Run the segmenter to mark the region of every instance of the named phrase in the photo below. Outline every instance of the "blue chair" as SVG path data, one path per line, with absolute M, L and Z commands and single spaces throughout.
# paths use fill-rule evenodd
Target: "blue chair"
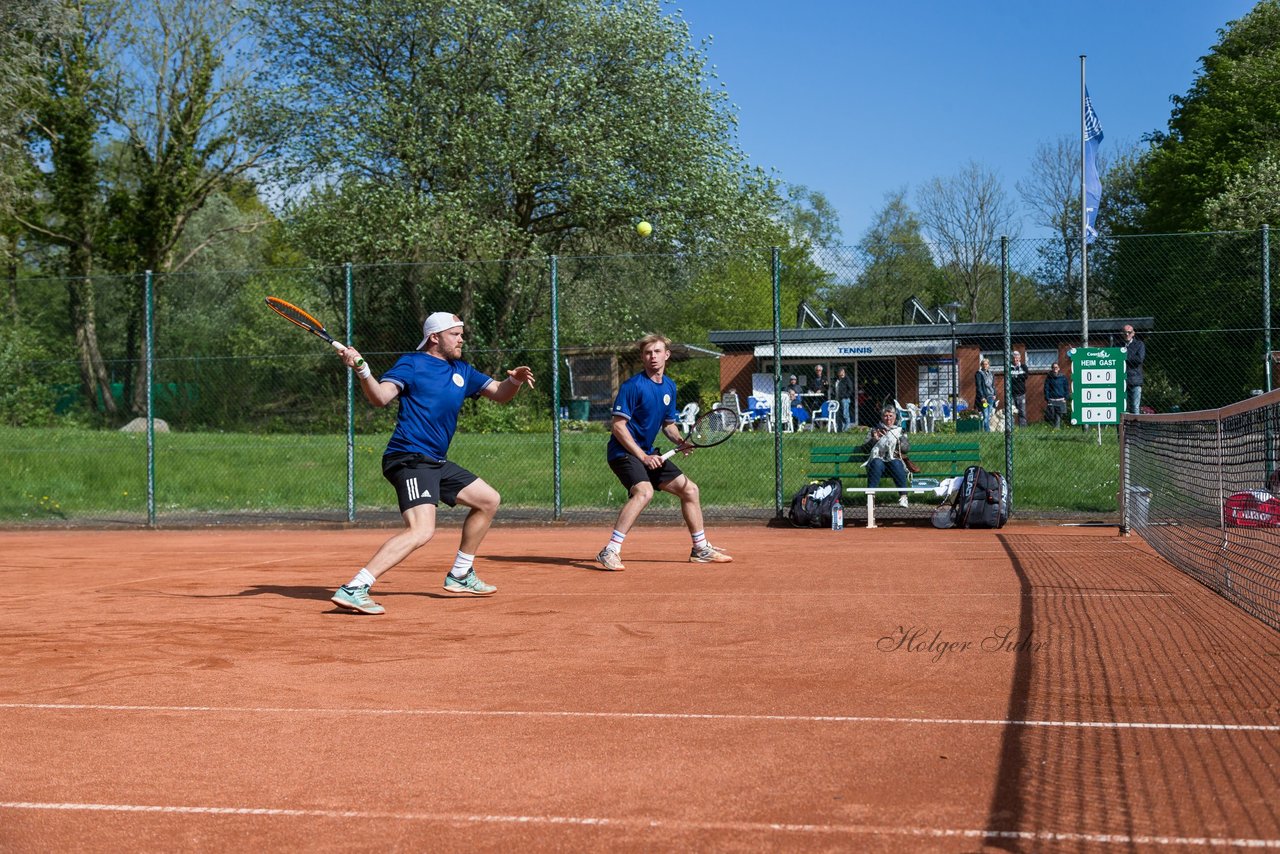
M 836 414 L 840 405 L 838 401 L 834 400 L 828 400 L 823 403 L 813 421 L 813 426 L 814 430 L 824 429 L 828 432 L 836 432 Z

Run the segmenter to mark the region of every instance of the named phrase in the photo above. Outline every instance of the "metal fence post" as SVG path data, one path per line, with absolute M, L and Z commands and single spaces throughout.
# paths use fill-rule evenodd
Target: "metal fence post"
M 154 306 L 153 273 L 150 269 L 144 272 L 144 316 L 145 328 L 144 373 L 145 377 L 146 427 L 147 510 L 147 526 L 154 528 L 156 523 L 155 472 L 154 351 Z M 108 386 L 106 394 L 112 393 Z
M 354 390 L 355 384 L 354 371 L 348 370 L 346 374 L 346 447 L 347 479 L 347 522 L 355 522 L 355 466 L 354 443 Z M 350 346 L 354 345 L 353 330 L 353 264 L 348 262 L 344 265 L 345 293 L 345 312 L 346 318 L 345 339 Z
M 1005 457 L 1005 475 L 1010 491 L 1010 504 L 1014 503 L 1015 489 L 1013 453 L 1013 421 L 1018 416 L 1011 414 L 1011 401 L 1012 397 L 1010 371 L 1012 349 L 1011 330 L 1011 313 L 1009 259 L 1009 240 L 1007 236 L 1000 236 L 1003 334 L 1005 394 L 1004 399 L 1005 424 L 1004 435 Z
M 1264 338 L 1264 389 L 1269 392 L 1273 389 L 1271 355 L 1272 351 L 1271 322 L 1270 271 L 1269 225 L 1264 223 L 1261 227 L 1261 277 L 1263 308 L 1262 306 Z
M 782 518 L 784 493 L 783 494 L 782 408 L 785 404 L 782 398 L 780 286 L 781 265 L 779 248 L 774 246 L 771 250 L 771 271 L 773 306 L 773 314 L 774 414 L 775 421 L 774 436 L 775 470 L 775 517 Z
M 552 372 L 551 383 L 552 397 L 553 437 L 553 520 L 562 520 L 563 510 L 560 375 L 559 369 L 560 359 L 558 320 L 558 256 L 553 254 L 549 258 L 551 330 L 551 350 Z

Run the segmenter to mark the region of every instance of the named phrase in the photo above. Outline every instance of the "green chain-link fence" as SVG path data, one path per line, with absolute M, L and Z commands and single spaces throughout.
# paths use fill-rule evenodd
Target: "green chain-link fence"
M 464 357 L 492 375 L 523 363 L 533 367 L 539 383 L 505 407 L 482 400 L 466 403 L 450 456 L 498 487 L 508 516 L 547 520 L 613 513 L 624 498 L 604 459 L 609 404 L 619 382 L 639 368 L 634 341 L 649 331 L 662 331 L 678 344 L 670 369 L 680 386 L 679 406 L 771 404 L 793 372 L 804 385 L 791 431 L 775 405 L 763 421 L 721 448 L 698 453 L 681 464 L 700 484 L 709 517 L 772 516 L 812 472 L 811 447 L 860 445 L 885 404 L 902 413 L 915 447 L 977 443 L 984 466 L 1009 472 L 1018 513 L 1116 519 L 1117 431 L 1046 423 L 1043 385 L 1054 360 L 1069 374 L 1068 350 L 1082 343 L 1119 346 L 1122 325 L 1132 323 L 1147 346 L 1143 403 L 1159 411 L 1217 406 L 1270 387 L 1267 367 L 1276 310 L 1269 302 L 1269 270 L 1276 252 L 1262 232 L 1117 238 L 1090 247 L 1085 319 L 1078 248 L 1043 240 L 1011 240 L 963 248 L 925 245 L 594 257 L 100 277 L 91 282 L 100 383 L 90 395 L 81 380 L 84 343 L 67 322 L 86 283 L 20 279 L 14 287 L 26 309 L 0 340 L 9 356 L 0 400 L 2 467 L 10 488 L 0 500 L 0 521 L 68 520 L 172 523 L 223 517 L 335 520 L 394 517 L 393 493 L 380 476 L 379 460 L 396 412 L 368 406 L 331 350 L 264 308 L 263 297 L 276 295 L 312 311 L 337 338 L 351 340 L 379 373 L 419 340 L 421 318 L 435 309 L 457 311 L 468 323 Z M 975 418 L 975 373 L 982 357 L 991 359 L 1001 409 L 1005 404 L 1006 304 L 1008 341 L 1028 365 L 1026 425 L 986 432 Z M 835 424 L 812 420 L 829 395 L 813 391 L 817 365 L 832 379 L 843 369 L 853 383 L 848 419 L 839 400 Z M 892 505 L 886 515 L 921 515 Z

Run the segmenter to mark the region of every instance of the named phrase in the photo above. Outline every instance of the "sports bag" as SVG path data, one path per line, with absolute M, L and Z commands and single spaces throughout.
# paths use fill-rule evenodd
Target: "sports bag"
M 1280 527 L 1280 500 L 1270 492 L 1259 490 L 1234 493 L 1226 499 L 1224 509 L 1226 524 L 1230 527 Z
M 843 489 L 842 480 L 833 477 L 820 482 L 808 484 L 796 493 L 791 503 L 789 518 L 793 525 L 798 527 L 831 528 L 833 506 L 840 500 Z
M 950 514 L 953 526 L 963 528 L 1002 528 L 1009 518 L 1009 493 L 1007 481 L 1001 474 L 988 471 L 977 465 L 966 468 Z

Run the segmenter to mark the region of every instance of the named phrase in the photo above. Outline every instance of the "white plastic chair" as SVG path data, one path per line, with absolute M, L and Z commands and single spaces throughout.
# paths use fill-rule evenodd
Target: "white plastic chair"
M 796 427 L 792 413 L 789 407 L 784 404 L 778 410 L 781 417 L 781 432 L 788 433 L 792 433 L 796 431 Z
M 836 432 L 836 413 L 839 408 L 839 402 L 835 400 L 827 400 L 822 405 L 812 421 L 813 429 L 816 431 L 820 429 L 824 429 L 828 432 Z
M 680 412 L 678 418 L 677 423 L 683 434 L 687 435 L 696 421 L 700 408 L 698 402 L 689 402 Z

